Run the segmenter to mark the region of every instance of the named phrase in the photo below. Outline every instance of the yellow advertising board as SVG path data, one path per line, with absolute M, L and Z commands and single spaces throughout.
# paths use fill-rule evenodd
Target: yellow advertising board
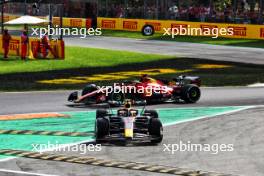
M 174 28 L 179 28 L 180 25 L 184 28 L 200 28 L 202 29 L 209 28 L 211 29 L 216 28 L 220 29 L 223 28 L 227 29 L 232 28 L 234 32 L 233 35 L 225 35 L 221 37 L 233 38 L 254 39 L 264 39 L 264 25 L 239 24 L 214 23 L 200 22 L 175 21 L 171 20 L 156 20 L 136 19 L 114 18 L 107 18 L 97 17 L 97 28 L 116 30 L 137 31 L 142 31 L 143 26 L 148 25 L 152 25 L 157 33 L 163 33 L 166 31 L 163 29 Z M 92 19 L 78 18 L 67 18 L 63 17 L 63 26 L 65 27 L 88 28 L 90 28 L 92 23 Z M 5 15 L 4 21 L 9 21 L 9 20 L 17 18 L 18 16 L 9 15 Z M 53 25 L 60 25 L 60 17 L 53 17 Z M 48 17 L 40 17 L 44 19 Z
M 41 53 L 42 49 L 40 43 L 40 39 L 38 38 L 29 38 L 29 41 L 27 54 L 30 59 L 34 59 L 41 58 Z M 60 40 L 51 40 L 50 42 L 50 46 L 56 55 L 56 57 L 51 54 L 51 52 L 48 52 L 48 54 L 46 58 L 52 59 L 56 58 L 57 59 L 63 59 L 65 58 L 64 49 L 64 41 Z M 9 55 L 14 56 L 20 56 L 21 54 L 21 37 L 14 36 L 13 35 L 9 45 Z M 0 46 L 0 53 L 2 54 L 4 53 L 3 46 L 3 42 L 2 35 L 0 35 L 0 41 L 1 39 Z
M 91 19 L 79 18 L 65 18 L 64 16 L 63 21 L 63 26 L 66 27 L 70 27 L 74 28 L 72 27 L 79 28 L 90 28 L 91 26 Z M 58 25 L 59 27 L 60 23 L 60 18 L 58 17 L 53 17 L 53 25 Z
M 207 28 L 211 29 L 216 28 L 220 29 L 223 28 L 227 29 L 232 28 L 233 30 L 233 35 L 225 35 L 223 36 L 219 35 L 222 37 L 234 38 L 253 39 L 264 39 L 264 25 L 239 24 L 233 24 L 217 23 L 195 22 L 180 21 L 164 20 L 155 20 L 135 19 L 113 18 L 104 18 L 98 17 L 97 20 L 97 24 L 99 28 L 105 29 L 116 30 L 137 31 L 141 31 L 144 25 L 152 25 L 157 33 L 164 33 L 165 29 L 182 27 L 185 28 L 199 28 L 203 29 Z

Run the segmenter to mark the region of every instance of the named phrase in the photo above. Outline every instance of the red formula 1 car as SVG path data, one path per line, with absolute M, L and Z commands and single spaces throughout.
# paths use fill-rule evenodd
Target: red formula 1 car
M 147 75 L 143 75 L 139 81 L 130 81 L 109 86 L 100 87 L 93 84 L 88 85 L 83 89 L 80 97 L 78 97 L 78 92 L 72 92 L 68 98 L 68 101 L 76 103 L 92 104 L 109 103 L 112 105 L 122 105 L 125 99 L 131 99 L 136 104 L 147 101 L 148 104 L 167 102 L 178 102 L 183 101 L 187 103 L 196 103 L 200 99 L 201 95 L 200 87 L 201 81 L 199 77 L 187 76 L 180 76 L 170 81 L 165 80 L 153 79 Z

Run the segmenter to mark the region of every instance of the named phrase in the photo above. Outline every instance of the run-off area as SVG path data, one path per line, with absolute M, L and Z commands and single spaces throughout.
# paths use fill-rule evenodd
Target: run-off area
M 90 132 L 94 130 L 95 118 L 95 111 L 83 111 L 79 112 L 61 112 L 71 117 L 59 118 L 47 118 L 37 119 L 19 120 L 1 121 L 0 126 L 0 130 L 14 130 L 53 131 L 76 132 Z M 159 116 L 164 126 L 195 120 L 203 118 L 210 118 L 215 116 L 229 113 L 239 111 L 250 107 L 232 106 L 227 107 L 205 107 L 199 108 L 178 108 L 158 109 Z M 31 151 L 34 149 L 32 144 L 64 144 L 81 143 L 82 141 L 86 141 L 93 140 L 93 137 L 77 137 L 59 136 L 25 135 L 19 135 L 0 134 L 0 150 L 3 149 L 24 150 Z M 7 157 L 0 155 L 0 159 L 4 159 Z

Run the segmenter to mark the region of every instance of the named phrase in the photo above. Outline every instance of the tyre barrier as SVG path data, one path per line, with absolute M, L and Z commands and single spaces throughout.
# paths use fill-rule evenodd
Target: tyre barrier
M 143 36 L 153 36 L 155 33 L 155 28 L 151 25 L 145 25 L 144 27 L 143 25 L 141 32 Z
M 62 136 L 75 137 L 79 137 L 94 136 L 94 133 L 92 132 L 71 132 L 55 131 L 40 131 L 24 130 L 0 130 L 0 136 L 1 134 L 18 135 L 40 135 L 57 136 Z
M 139 162 L 119 161 L 115 161 L 93 158 L 95 157 L 87 157 L 67 156 L 65 155 L 45 154 L 37 152 L 24 151 L 20 150 L 16 150 L 2 149 L 4 150 L 0 150 L 0 155 L 14 156 L 27 158 L 53 161 L 57 161 L 71 163 L 90 165 L 94 166 L 109 167 L 122 169 L 133 170 L 143 171 L 156 173 L 169 174 L 181 176 L 233 176 L 229 174 L 225 174 L 210 172 L 206 172 L 198 170 L 191 170 L 182 168 L 174 167 L 159 165 L 148 164 Z

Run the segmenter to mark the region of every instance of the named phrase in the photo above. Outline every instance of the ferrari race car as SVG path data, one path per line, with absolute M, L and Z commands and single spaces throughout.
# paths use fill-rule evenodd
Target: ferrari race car
M 78 93 L 77 91 L 70 94 L 68 101 L 76 103 L 92 104 L 109 103 L 113 105 L 123 105 L 125 99 L 131 99 L 135 103 L 140 104 L 140 102 L 145 101 L 149 104 L 166 102 L 170 101 L 175 102 L 183 101 L 187 103 L 196 103 L 200 99 L 201 93 L 200 89 L 201 81 L 199 77 L 185 76 L 180 76 L 170 81 L 164 80 L 154 79 L 144 74 L 139 81 L 130 81 L 112 85 L 114 86 L 110 86 L 100 87 L 93 84 L 88 85 L 83 89 L 80 97 L 78 97 Z
M 131 108 L 131 102 L 125 103 L 125 108 L 118 109 L 116 114 L 110 113 L 106 109 L 97 110 L 96 113 L 95 132 L 96 142 L 98 143 L 121 142 L 126 145 L 127 143 L 138 142 L 150 142 L 153 144 L 157 144 L 161 142 L 163 138 L 163 127 L 161 121 L 159 120 L 157 111 L 153 110 L 147 110 L 143 109 L 140 114 L 138 110 Z

